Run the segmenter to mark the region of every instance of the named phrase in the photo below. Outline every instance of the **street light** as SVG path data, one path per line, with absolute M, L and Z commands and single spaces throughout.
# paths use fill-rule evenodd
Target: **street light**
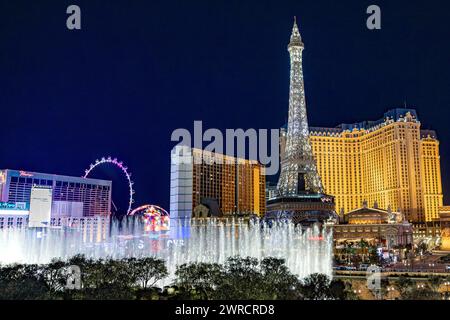
M 448 296 L 448 286 L 450 285 L 450 281 L 445 281 L 444 284 L 446 287 L 446 291 L 445 295 Z
M 394 292 L 395 290 L 395 288 L 393 287 L 387 287 L 387 292 L 388 290 L 387 296 L 389 299 L 390 294 Z

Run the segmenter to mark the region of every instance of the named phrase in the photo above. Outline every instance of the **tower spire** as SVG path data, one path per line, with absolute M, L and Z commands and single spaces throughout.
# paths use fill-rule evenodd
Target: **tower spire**
M 294 16 L 294 22 L 290 39 L 289 47 L 294 46 L 299 46 L 303 47 L 303 45 L 301 37 L 297 24 L 296 16 Z

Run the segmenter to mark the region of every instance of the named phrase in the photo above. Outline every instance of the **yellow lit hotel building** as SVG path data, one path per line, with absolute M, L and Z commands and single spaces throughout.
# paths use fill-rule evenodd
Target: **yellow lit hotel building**
M 390 207 L 394 211 L 400 211 L 409 221 L 418 222 L 430 221 L 439 217 L 438 208 L 443 206 L 439 149 L 439 142 L 434 131 L 422 129 L 415 110 L 399 108 L 391 110 L 385 113 L 383 119 L 376 121 L 368 121 L 352 124 L 342 124 L 335 128 L 310 128 L 310 140 L 324 188 L 326 193 L 335 196 L 336 210 L 346 213 L 358 208 L 365 200 L 370 204 L 376 203 L 381 208 L 386 210 Z M 282 138 L 281 145 L 282 152 L 284 142 Z
M 171 218 L 177 217 L 184 218 L 203 216 L 200 212 L 207 210 L 206 216 L 225 216 L 235 214 L 256 214 L 262 217 L 266 212 L 265 195 L 265 177 L 263 165 L 256 161 L 243 159 L 193 148 L 176 146 L 172 151 L 171 178 Z M 174 154 L 182 154 L 188 161 L 180 163 L 175 162 Z

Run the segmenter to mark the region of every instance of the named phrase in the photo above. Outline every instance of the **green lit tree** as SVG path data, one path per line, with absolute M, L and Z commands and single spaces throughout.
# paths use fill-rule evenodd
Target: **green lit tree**
M 292 299 L 298 299 L 302 298 L 299 288 L 301 287 L 301 283 L 297 277 L 290 272 L 285 263 L 285 260 L 271 257 L 266 257 L 260 263 L 260 268 L 262 275 L 262 282 L 264 294 L 270 299 L 281 299 L 285 300 Z
M 49 298 L 49 292 L 47 287 L 40 272 L 40 267 L 35 264 L 31 264 L 27 265 L 23 264 L 14 264 L 1 267 L 0 270 L 0 299 L 9 300 L 40 300 Z
M 195 299 L 210 299 L 216 297 L 217 293 L 217 288 L 221 285 L 224 272 L 222 266 L 218 264 L 202 263 L 191 263 L 189 264 L 183 264 L 177 267 L 175 274 L 176 278 L 175 284 L 179 294 L 184 296 L 189 295 Z
M 145 290 L 155 285 L 159 281 L 165 278 L 168 274 L 168 272 L 164 260 L 154 257 L 145 257 L 140 259 L 132 258 L 127 259 L 124 261 L 128 266 L 129 272 L 137 281 L 141 289 Z
M 330 290 L 330 285 L 331 281 L 329 277 L 323 274 L 314 273 L 303 279 L 302 284 L 302 292 L 305 299 L 310 300 L 320 300 L 331 299 Z

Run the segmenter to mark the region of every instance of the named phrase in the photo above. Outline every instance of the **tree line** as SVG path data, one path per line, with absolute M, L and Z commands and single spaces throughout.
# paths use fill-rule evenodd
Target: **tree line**
M 169 275 L 164 260 L 153 257 L 119 259 L 91 259 L 79 254 L 67 260 L 53 260 L 47 264 L 15 264 L 0 266 L 0 299 L 23 300 L 37 299 L 41 300 L 50 299 L 157 299 L 161 300 L 180 299 L 254 299 L 258 300 L 277 299 L 352 299 L 352 292 L 350 284 L 340 280 L 332 280 L 324 274 L 313 274 L 302 280 L 290 272 L 283 259 L 267 258 L 260 260 L 249 257 L 230 257 L 222 264 L 195 262 L 177 266 L 172 284 L 160 288 L 157 284 Z M 69 282 L 67 269 L 77 265 L 79 280 L 71 276 Z
M 51 299 L 84 300 L 109 299 L 134 300 L 237 300 L 347 300 L 358 299 L 357 290 L 352 289 L 352 280 L 331 279 L 326 275 L 316 273 L 302 279 L 291 273 L 283 259 L 270 257 L 260 260 L 249 257 L 229 257 L 224 264 L 195 262 L 178 265 L 170 285 L 160 288 L 159 283 L 168 277 L 168 271 L 164 260 L 153 257 L 119 259 L 93 259 L 78 255 L 66 260 L 53 260 L 47 264 L 15 264 L 0 266 L 0 300 L 44 300 Z M 383 279 L 381 284 L 382 296 L 388 299 L 390 294 L 389 288 L 395 288 L 398 293 L 396 299 L 441 299 L 442 295 L 439 291 L 446 279 L 435 277 L 430 277 L 418 285 L 408 277 L 401 277 L 394 281 Z M 67 270 L 74 266 L 79 272 L 77 278 L 73 275 L 69 277 Z

